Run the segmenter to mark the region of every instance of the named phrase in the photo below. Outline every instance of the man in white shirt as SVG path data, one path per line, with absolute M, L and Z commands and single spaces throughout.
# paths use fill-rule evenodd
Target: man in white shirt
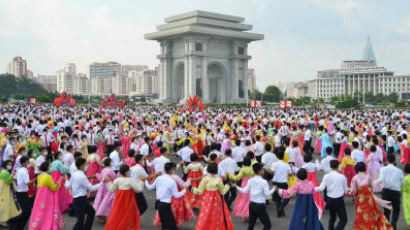
M 174 179 L 170 176 L 176 172 L 176 166 L 174 162 L 169 162 L 164 165 L 165 170 L 165 174 L 160 176 L 150 185 L 146 179 L 145 181 L 145 185 L 148 190 L 156 189 L 156 208 L 158 211 L 162 225 L 162 229 L 177 229 L 174 215 L 171 209 L 171 199 L 172 197 L 176 198 L 180 198 L 186 193 L 186 189 L 181 190 L 183 191 L 178 192 L 177 185 Z M 189 183 L 186 183 L 186 186 L 189 186 Z
M 9 137 L 7 141 L 3 156 L 3 161 L 9 160 L 13 162 L 14 160 L 14 156 L 15 154 L 14 149 L 11 143 L 14 139 L 14 137 Z
M 354 158 L 354 161 L 355 165 L 360 162 L 365 162 L 366 159 L 365 158 L 364 152 L 359 149 L 359 143 L 355 141 L 352 144 L 353 148 L 352 155 L 351 153 L 353 160 Z
M 233 174 L 235 174 L 239 169 L 235 160 L 233 160 L 232 155 L 232 150 L 228 148 L 225 152 L 225 156 L 226 156 L 224 160 L 222 160 L 218 166 L 218 174 L 223 175 L 227 174 L 225 173 L 227 172 Z M 230 189 L 224 196 L 227 205 L 229 210 L 232 203 L 235 199 L 237 195 L 236 190 L 232 187 L 230 187 Z
M 167 149 L 164 147 L 163 146 L 160 150 L 161 156 L 159 157 L 153 158 L 155 159 L 150 162 L 146 160 L 146 162 L 147 166 L 151 168 L 154 167 L 154 169 L 156 173 L 160 173 L 165 174 L 165 172 L 164 167 L 166 163 L 170 162 L 170 161 L 167 157 Z
M 177 155 L 182 159 L 180 160 L 184 161 L 185 165 L 188 165 L 190 162 L 190 155 L 195 152 L 190 148 L 189 143 L 190 145 L 190 140 L 188 139 L 186 139 L 184 143 L 184 147 L 177 152 Z
M 380 177 L 374 182 L 375 186 L 383 182 L 382 199 L 387 201 L 391 201 L 393 212 L 391 220 L 390 217 L 391 210 L 384 208 L 384 214 L 387 219 L 392 225 L 394 229 L 397 229 L 396 226 L 400 213 L 400 201 L 401 197 L 400 190 L 401 192 L 401 187 L 404 183 L 404 176 L 402 171 L 394 165 L 395 161 L 395 154 L 388 154 L 387 158 L 388 164 L 387 166 L 381 168 L 380 173 Z
M 268 182 L 272 180 L 273 175 L 267 172 L 267 170 L 270 170 L 272 166 L 273 163 L 277 161 L 276 155 L 271 152 L 272 148 L 271 144 L 267 143 L 265 146 L 265 152 L 262 156 L 262 159 L 261 159 L 264 170 L 265 169 L 264 173 L 263 178 L 268 181 Z
M 65 167 L 66 168 L 70 168 L 71 164 L 76 162 L 75 161 L 73 154 L 74 154 L 74 149 L 72 145 L 68 145 L 66 148 L 66 153 L 63 158 L 63 163 Z
M 248 229 L 250 230 L 254 229 L 255 224 L 257 219 L 259 218 L 263 225 L 263 229 L 271 229 L 271 224 L 269 216 L 266 211 L 266 197 L 270 196 L 274 193 L 275 189 L 269 189 L 269 185 L 267 181 L 262 178 L 264 171 L 261 163 L 257 163 L 252 166 L 254 173 L 255 171 L 255 176 L 249 180 L 245 188 L 238 187 L 234 184 L 231 185 L 236 188 L 239 192 L 244 193 L 244 194 L 249 192 L 250 196 L 249 212 L 249 216 Z
M 143 156 L 141 155 L 136 155 L 135 158 L 136 165 L 131 168 L 130 171 L 130 177 L 136 181 L 139 182 L 148 178 L 148 174 L 142 166 L 144 160 L 145 160 Z M 135 197 L 140 214 L 141 215 L 145 212 L 148 207 L 148 205 L 142 191 L 139 193 L 135 193 Z
M 117 173 L 118 172 L 121 165 L 122 165 L 122 161 L 121 161 L 119 153 L 121 146 L 121 144 L 117 142 L 114 144 L 114 148 L 113 150 L 110 154 L 109 157 L 111 158 L 112 162 L 112 167 L 113 171 Z
M 238 167 L 242 167 L 243 163 L 243 160 L 246 154 L 244 149 L 241 145 L 241 141 L 238 139 L 234 141 L 236 146 L 232 151 L 232 156 L 234 160 L 235 160 L 238 166 Z
M 392 131 L 388 131 L 387 134 L 388 132 L 387 143 L 387 152 L 389 152 L 394 153 L 394 149 L 395 141 Z
M 264 148 L 263 144 L 264 143 L 260 142 L 261 136 L 258 135 L 256 137 L 255 136 L 256 142 L 254 146 L 254 150 L 256 159 L 260 164 L 261 161 Z
M 65 187 L 72 190 L 73 201 L 72 205 L 75 211 L 75 216 L 77 217 L 77 221 L 73 228 L 74 229 L 86 229 L 88 230 L 92 229 L 93 222 L 95 214 L 95 211 L 92 205 L 88 202 L 87 197 L 87 191 L 95 191 L 99 189 L 104 183 L 111 180 L 108 178 L 104 178 L 104 181 L 94 185 L 91 184 L 88 179 L 84 172 L 86 168 L 86 161 L 83 157 L 76 160 L 76 165 L 79 170 L 72 174 L 70 180 L 65 182 Z M 84 217 L 87 215 L 87 218 Z
M 75 151 L 74 156 L 75 161 L 70 165 L 69 169 L 70 175 L 71 175 L 78 171 L 78 169 L 76 165 L 76 160 L 82 157 L 82 153 L 80 152 L 76 152 Z
M 150 139 L 149 137 L 145 137 L 144 139 L 145 143 L 141 146 L 140 151 L 140 155 L 144 156 L 148 156 L 150 153 L 150 149 L 149 145 L 150 143 Z
M 326 198 L 327 206 L 329 210 L 330 219 L 329 220 L 329 225 L 328 229 L 343 230 L 346 225 L 348 221 L 345 205 L 343 198 L 344 194 L 348 193 L 347 182 L 346 177 L 338 172 L 339 164 L 338 160 L 331 160 L 330 162 L 331 172 L 327 173 L 323 178 L 320 186 L 315 188 L 315 192 L 319 192 L 327 190 Z M 340 219 L 335 229 L 334 225 L 336 221 L 336 215 Z
M 312 134 L 310 129 L 309 128 L 307 124 L 306 126 L 304 126 L 305 131 L 304 134 L 304 138 L 305 142 L 303 147 L 303 151 L 306 153 L 313 153 L 313 149 L 311 143 L 311 138 Z
M 36 179 L 30 180 L 28 171 L 27 166 L 29 163 L 29 157 L 23 156 L 20 161 L 22 167 L 17 171 L 14 177 L 16 181 L 17 189 L 16 196 L 22 211 L 21 214 L 7 221 L 10 229 L 24 229 L 25 226 L 30 217 L 31 213 L 32 206 L 33 204 L 31 198 L 29 198 L 28 193 L 29 188 L 28 188 L 31 184 L 35 183 Z
M 335 159 L 332 155 L 333 149 L 330 147 L 328 147 L 324 150 L 326 150 L 327 156 L 321 160 L 320 166 L 320 170 L 324 172 L 325 173 L 329 173 L 331 170 L 330 165 L 330 161 Z
M 284 151 L 280 149 L 277 153 L 277 155 L 278 161 L 273 163 L 269 173 L 273 174 L 272 183 L 279 188 L 283 189 L 287 189 L 288 188 L 287 179 L 289 175 L 293 175 L 291 169 L 289 165 L 283 161 L 284 157 Z M 277 216 L 280 217 L 285 216 L 284 209 L 288 203 L 290 199 L 282 199 L 276 192 L 274 195 L 274 200 L 276 200 L 276 202 Z
M 36 175 L 40 174 L 40 170 L 39 169 L 42 163 L 45 161 L 48 154 L 47 149 L 43 147 L 42 146 L 39 150 L 40 154 L 36 160 L 35 175 Z

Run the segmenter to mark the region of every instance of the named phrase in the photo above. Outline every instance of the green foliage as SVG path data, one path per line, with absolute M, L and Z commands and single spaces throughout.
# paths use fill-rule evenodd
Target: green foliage
M 37 97 L 43 95 L 48 95 L 49 93 L 39 84 L 30 79 L 24 77 L 20 78 L 16 78 L 14 75 L 8 74 L 0 74 L 0 97 L 11 97 L 17 100 L 21 100 L 26 99 L 30 97 Z
M 282 93 L 278 87 L 273 85 L 271 85 L 266 88 L 264 93 L 263 96 L 263 100 L 269 102 L 277 102 L 282 99 Z
M 342 95 L 338 98 L 340 99 L 335 103 L 336 108 L 341 109 L 348 109 L 352 108 L 359 109 L 361 104 L 359 102 L 357 97 L 353 97 L 350 95 Z
M 257 100 L 261 100 L 262 96 L 262 94 L 258 89 L 254 89 L 254 90 L 248 92 L 249 99 Z
M 305 96 L 307 97 L 301 97 L 293 100 L 294 102 L 294 106 L 304 106 L 310 104 L 311 100 L 311 97 Z

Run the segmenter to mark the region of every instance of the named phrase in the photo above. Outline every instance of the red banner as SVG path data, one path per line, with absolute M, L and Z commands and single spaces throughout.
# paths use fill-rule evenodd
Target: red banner
M 262 107 L 262 101 L 260 100 L 250 100 L 250 107 L 253 108 Z
M 280 100 L 279 103 L 279 107 L 282 109 L 288 109 L 293 108 L 293 101 L 291 100 Z
M 29 101 L 30 104 L 36 104 L 37 103 L 37 99 L 35 98 L 30 98 Z

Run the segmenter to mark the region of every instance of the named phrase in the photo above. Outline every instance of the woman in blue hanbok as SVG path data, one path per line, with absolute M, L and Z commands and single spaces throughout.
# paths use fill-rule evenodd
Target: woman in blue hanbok
M 315 138 L 321 140 L 321 158 L 323 158 L 327 156 L 326 149 L 328 147 L 334 148 L 330 140 L 330 138 L 328 134 L 327 129 L 324 129 L 324 131 L 322 135 L 320 136 L 318 136 Z

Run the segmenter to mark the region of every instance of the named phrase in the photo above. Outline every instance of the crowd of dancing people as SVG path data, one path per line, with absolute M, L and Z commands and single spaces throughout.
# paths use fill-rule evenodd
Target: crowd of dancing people
M 410 168 L 409 131 L 410 113 L 406 111 L 299 109 L 282 110 L 271 108 L 248 109 L 242 108 L 208 108 L 203 111 L 190 111 L 178 106 L 156 106 L 117 108 L 105 108 L 93 106 L 57 107 L 50 105 L 3 105 L 0 109 L 1 154 L 0 189 L 0 225 L 15 230 L 23 229 L 54 230 L 65 228 L 63 213 L 76 217 L 75 230 L 91 230 L 95 219 L 104 223 L 104 230 L 140 230 L 141 218 L 148 208 L 156 210 L 152 228 L 175 229 L 187 222 L 195 221 L 197 230 L 234 230 L 231 215 L 239 217 L 252 230 L 259 219 L 265 230 L 271 229 L 274 220 L 290 214 L 289 229 L 304 229 L 321 230 L 327 225 L 330 230 L 342 230 L 350 220 L 355 229 L 396 229 L 402 206 L 405 220 L 410 230 Z M 354 199 L 355 219 L 348 220 L 345 204 L 346 199 Z M 147 202 L 143 190 L 155 190 L 156 202 Z M 285 208 L 291 198 L 295 197 L 293 212 L 285 213 Z M 320 219 L 324 212 L 330 213 L 328 223 L 321 223 Z M 269 213 L 266 205 L 274 205 L 276 213 Z M 317 176 L 318 171 L 325 174 L 320 181 Z

